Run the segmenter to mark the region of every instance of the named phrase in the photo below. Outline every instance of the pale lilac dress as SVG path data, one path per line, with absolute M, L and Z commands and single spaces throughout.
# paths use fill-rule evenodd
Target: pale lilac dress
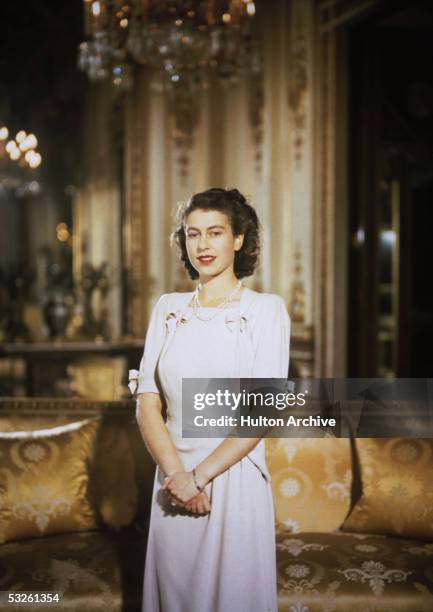
M 264 440 L 261 440 L 254 450 L 207 485 L 206 490 L 211 502 L 211 513 L 205 516 L 194 515 L 178 507 L 173 509 L 161 487 L 165 476 L 157 466 L 154 483 L 144 579 L 143 612 L 277 612 L 275 527 L 273 500 L 268 469 L 266 465 Z M 193 293 L 177 293 L 162 295 L 152 313 L 139 372 L 137 393 L 162 391 L 167 405 L 167 426 L 185 469 L 189 471 L 221 443 L 221 438 L 182 438 L 182 378 L 284 378 L 288 375 L 290 322 L 284 302 L 278 295 L 260 293 L 244 288 L 240 301 L 220 310 L 210 322 L 198 320 L 189 304 Z M 216 312 L 215 308 L 207 308 L 201 313 L 207 317 Z

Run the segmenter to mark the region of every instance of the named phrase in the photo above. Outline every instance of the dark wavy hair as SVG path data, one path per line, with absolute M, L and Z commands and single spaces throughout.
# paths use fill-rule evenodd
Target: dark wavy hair
M 187 253 L 186 245 L 185 222 L 188 215 L 193 211 L 198 209 L 205 210 L 215 210 L 227 214 L 234 236 L 244 234 L 243 244 L 239 251 L 235 251 L 234 266 L 234 273 L 238 279 L 252 275 L 258 263 L 260 251 L 260 227 L 256 212 L 243 195 L 236 189 L 211 188 L 194 195 L 185 203 L 181 204 L 177 212 L 176 227 L 171 236 L 171 243 L 176 244 L 179 250 L 179 257 L 192 280 L 197 279 L 199 275 L 196 269 L 192 266 Z

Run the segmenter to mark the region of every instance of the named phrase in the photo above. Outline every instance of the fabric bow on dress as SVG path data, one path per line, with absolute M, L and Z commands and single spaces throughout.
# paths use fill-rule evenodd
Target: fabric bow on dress
M 189 318 L 180 311 L 179 310 L 175 312 L 170 312 L 166 317 L 166 327 L 169 333 L 175 330 L 178 325 L 184 325 L 188 322 Z
M 231 314 L 227 314 L 225 318 L 225 324 L 232 333 L 236 329 L 236 325 L 239 324 L 239 330 L 242 334 L 246 329 L 248 319 L 245 315 L 239 316 Z
M 132 395 L 135 395 L 136 392 L 138 387 L 139 373 L 139 371 L 134 369 L 130 369 L 132 370 L 129 370 L 129 374 L 128 378 L 129 378 L 128 386 Z
M 182 311 L 178 310 L 179 311 L 173 311 L 167 314 L 165 321 L 166 328 L 168 333 L 169 334 L 175 331 L 176 327 L 180 325 L 185 325 L 189 319 Z M 135 395 L 137 391 L 139 383 L 140 373 L 137 369 L 130 369 L 128 379 L 129 377 L 128 387 L 130 390 L 132 395 Z
M 174 332 L 178 326 L 185 325 L 189 322 L 189 317 L 180 310 L 170 312 L 166 316 L 165 323 L 168 334 L 170 334 Z M 227 327 L 232 333 L 238 328 L 241 333 L 246 332 L 248 319 L 244 314 L 240 316 L 236 314 L 227 313 L 225 317 L 225 323 Z M 129 376 L 128 387 L 132 395 L 135 395 L 137 391 L 139 383 L 140 372 L 134 368 L 129 371 Z

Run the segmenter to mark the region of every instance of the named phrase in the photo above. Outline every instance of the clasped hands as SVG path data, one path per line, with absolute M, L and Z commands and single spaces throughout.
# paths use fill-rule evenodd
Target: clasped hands
M 210 512 L 211 506 L 208 496 L 204 491 L 198 493 L 193 477 L 192 472 L 180 471 L 165 477 L 164 483 L 162 487 L 166 492 L 173 505 L 178 505 L 196 514 L 206 514 Z

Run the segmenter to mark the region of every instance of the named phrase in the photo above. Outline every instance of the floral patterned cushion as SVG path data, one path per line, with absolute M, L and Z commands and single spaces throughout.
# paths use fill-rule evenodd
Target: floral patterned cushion
M 97 437 L 93 459 L 89 466 L 89 484 L 94 496 L 95 509 L 101 522 L 109 528 L 116 529 L 129 525 L 136 516 L 139 503 L 140 493 L 147 497 L 149 492 L 140 491 L 138 484 L 137 463 L 134 459 L 133 442 L 144 447 L 142 440 L 135 440 L 134 431 L 136 427 L 132 419 L 128 419 L 127 414 L 120 416 L 102 415 Z M 21 431 L 32 431 L 38 429 L 50 429 L 75 422 L 82 416 L 78 413 L 42 415 L 37 412 L 31 416 L 27 414 L 12 413 L 0 417 L 0 431 L 6 432 Z
M 275 508 L 276 522 L 294 533 L 302 531 L 331 531 L 339 528 L 347 514 L 350 506 L 352 475 L 350 445 L 349 439 L 317 438 L 300 438 L 276 439 L 266 438 L 267 462 L 271 476 Z
M 280 612 L 429 612 L 433 609 L 433 544 L 414 540 L 375 535 L 336 532 L 332 533 L 316 533 L 306 532 L 298 535 L 280 527 L 277 532 L 277 552 L 279 607 Z
M 28 432 L 0 432 L 0 542 L 72 531 L 91 529 L 97 527 L 98 519 L 93 505 L 89 488 L 88 463 L 94 452 L 96 435 L 99 423 L 97 417 L 55 428 Z
M 362 494 L 342 526 L 343 531 L 387 534 L 433 541 L 433 438 L 358 438 L 356 442 L 361 472 Z

